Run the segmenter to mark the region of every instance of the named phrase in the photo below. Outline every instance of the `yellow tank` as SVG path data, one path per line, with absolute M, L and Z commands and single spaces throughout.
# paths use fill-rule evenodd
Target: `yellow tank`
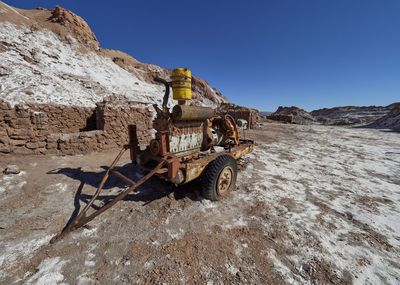
M 192 98 L 191 83 L 191 72 L 189 69 L 185 68 L 177 68 L 172 71 L 171 79 L 172 79 L 171 85 L 173 90 L 173 99 L 181 101 L 182 100 L 191 100 Z

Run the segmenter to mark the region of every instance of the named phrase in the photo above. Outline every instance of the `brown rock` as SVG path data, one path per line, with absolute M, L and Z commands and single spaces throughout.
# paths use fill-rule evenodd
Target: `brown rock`
M 10 110 L 12 109 L 10 104 L 7 102 L 0 100 L 0 110 Z
M 58 150 L 54 148 L 55 149 L 47 149 L 46 154 L 58 155 L 59 153 L 59 151 Z
M 12 174 L 19 174 L 20 172 L 20 170 L 18 166 L 16 165 L 8 165 L 3 171 L 3 173 L 7 175 Z
M 0 143 L 7 144 L 9 144 L 9 140 L 10 141 L 7 133 L 6 130 L 0 130 Z
M 22 147 L 18 146 L 13 149 L 13 153 L 18 154 L 24 155 L 28 154 L 32 154 L 33 152 L 33 151 L 25 147 Z
M 20 128 L 30 128 L 31 126 L 31 122 L 30 118 L 29 118 L 23 117 L 25 118 L 17 118 L 16 123 L 16 125 Z
M 29 118 L 30 116 L 29 108 L 23 105 L 16 105 L 15 108 L 16 116 L 19 118 Z
M 34 150 L 34 154 L 46 154 L 48 152 L 46 148 L 38 148 Z
M 8 144 L 6 144 L 0 143 L 0 152 L 3 153 L 10 153 L 11 151 L 11 146 Z
M 36 137 L 38 138 L 42 138 L 43 140 L 49 136 L 50 132 L 47 128 L 42 130 L 41 129 L 36 131 Z
M 56 143 L 58 142 L 47 142 L 46 145 L 46 149 L 50 150 L 51 149 L 57 149 L 58 144 Z
M 39 146 L 40 145 L 36 142 L 28 142 L 27 144 L 26 142 L 26 147 L 30 149 L 37 149 Z
M 26 142 L 26 140 L 11 139 L 10 141 L 10 145 L 13 146 L 25 146 Z
M 10 113 L 6 113 L 3 117 L 3 119 L 7 124 L 11 124 L 15 118 L 15 115 Z
M 20 129 L 10 128 L 8 130 L 8 134 L 11 139 L 22 140 L 26 140 L 34 137 L 35 136 L 32 130 L 24 128 Z
M 36 125 L 40 126 L 44 125 L 48 123 L 48 118 L 46 114 L 41 112 L 32 112 L 31 117 L 31 123 Z
M 44 141 L 38 141 L 37 144 L 38 144 L 38 148 L 45 148 L 46 144 L 46 142 Z

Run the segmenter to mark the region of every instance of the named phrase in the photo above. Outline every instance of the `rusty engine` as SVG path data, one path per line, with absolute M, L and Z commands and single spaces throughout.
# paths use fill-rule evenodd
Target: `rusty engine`
M 181 102 L 173 107 L 172 112 L 170 112 L 167 106 L 169 95 L 169 83 L 161 78 L 155 78 L 156 81 L 164 84 L 166 89 L 163 101 L 162 108 L 154 105 L 157 115 L 153 124 L 156 131 L 155 137 L 144 151 L 131 151 L 132 159 L 145 169 L 150 169 L 163 158 L 168 162 L 166 166 L 167 170 L 159 171 L 167 175 L 160 175 L 175 184 L 180 184 L 188 182 L 198 177 L 206 165 L 210 154 L 223 152 L 239 145 L 239 133 L 234 119 L 229 115 L 217 116 L 215 110 L 209 107 L 205 107 L 186 105 Z M 189 160 L 193 162 L 199 161 L 198 168 L 190 164 L 186 167 L 183 167 Z M 199 160 L 208 156 L 206 161 Z
M 55 242 L 70 232 L 86 224 L 124 198 L 131 192 L 136 190 L 154 175 L 158 176 L 177 185 L 186 183 L 202 176 L 202 195 L 206 198 L 212 200 L 219 200 L 232 190 L 235 186 L 237 174 L 237 159 L 252 151 L 254 146 L 254 141 L 250 140 L 240 139 L 237 126 L 233 118 L 229 115 L 217 116 L 215 110 L 210 108 L 186 105 L 186 100 L 191 100 L 191 72 L 187 69 L 182 68 L 174 70 L 177 79 L 171 83 L 174 91 L 174 98 L 179 104 L 174 106 L 171 113 L 167 105 L 169 97 L 170 83 L 160 78 L 155 78 L 156 82 L 163 83 L 166 89 L 161 107 L 154 105 L 157 114 L 153 124 L 156 131 L 155 137 L 143 151 L 139 146 L 135 125 L 129 125 L 129 143 L 124 146 L 107 170 L 96 191 L 90 200 L 76 218 L 66 225 L 60 234 L 53 238 L 51 242 Z M 93 213 L 87 214 L 99 196 L 111 175 L 115 175 L 131 186 L 122 191 L 107 203 L 98 207 Z M 134 181 L 117 170 L 117 165 L 126 150 L 130 150 L 130 155 L 132 162 L 142 168 L 146 173 L 139 181 Z

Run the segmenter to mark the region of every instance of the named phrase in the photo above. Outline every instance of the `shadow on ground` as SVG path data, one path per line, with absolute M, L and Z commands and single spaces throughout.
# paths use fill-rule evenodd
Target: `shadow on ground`
M 179 186 L 175 186 L 174 184 L 164 181 L 157 177 L 153 176 L 141 186 L 124 198 L 125 201 L 143 202 L 143 207 L 154 201 L 167 196 L 173 195 L 176 200 L 188 198 L 194 201 L 198 201 L 203 199 L 200 195 L 200 181 L 198 180 Z M 88 204 L 93 195 L 84 193 L 83 190 L 87 184 L 96 190 L 107 170 L 109 166 L 101 166 L 102 171 L 84 171 L 81 167 L 75 168 L 68 167 L 51 170 L 46 174 L 59 174 L 64 175 L 72 179 L 81 181 L 76 191 L 74 199 L 74 210 L 66 225 L 69 225 L 77 216 L 81 209 L 81 202 Z M 105 184 L 102 191 L 92 206 L 93 210 L 97 210 L 103 205 L 112 200 L 122 191 L 131 186 L 123 180 L 112 174 Z M 129 163 L 122 166 L 115 167 L 114 169 L 134 181 L 138 181 L 146 174 L 133 164 Z

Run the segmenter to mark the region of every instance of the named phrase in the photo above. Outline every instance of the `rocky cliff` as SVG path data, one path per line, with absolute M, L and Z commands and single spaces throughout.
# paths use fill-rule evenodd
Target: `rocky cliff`
M 317 121 L 323 124 L 332 125 L 365 125 L 375 121 L 380 118 L 388 114 L 392 110 L 392 105 L 387 106 L 346 106 L 330 108 L 326 108 L 315 110 L 310 113 Z
M 297 124 L 310 124 L 315 122 L 315 120 L 312 115 L 309 114 L 309 113 L 302 109 L 294 106 L 290 107 L 287 107 L 279 106 L 277 110 L 273 113 L 267 116 L 267 119 L 278 121 L 286 123 Z
M 0 98 L 13 105 L 26 102 L 44 104 L 49 103 L 53 104 L 92 107 L 107 97 L 112 97 L 145 103 L 158 103 L 162 100 L 163 87 L 153 81 L 153 76 L 161 76 L 168 79 L 169 70 L 155 65 L 141 63 L 126 53 L 102 48 L 87 23 L 80 17 L 70 11 L 60 7 L 49 10 L 41 8 L 33 10 L 24 10 L 13 8 L 0 1 L 0 76 L 2 77 L 0 89 Z M 193 77 L 193 92 L 197 99 L 194 103 L 201 105 L 215 107 L 228 100 L 206 83 L 203 79 Z
M 326 108 L 315 110 L 309 113 L 304 110 L 294 106 L 290 107 L 284 107 L 280 106 L 275 112 L 266 117 L 269 119 L 286 123 L 301 124 L 315 124 L 313 123 L 328 125 L 356 125 L 368 127 L 393 129 L 394 130 L 399 130 L 400 128 L 398 124 L 398 116 L 400 103 L 394 103 L 387 106 L 346 106 L 342 107 Z
M 368 126 L 368 127 L 384 129 L 390 129 L 394 131 L 400 132 L 400 103 L 390 104 L 391 110 L 387 115 L 386 115 L 378 119 L 369 125 Z
M 50 10 L 41 8 L 30 10 L 15 9 L 0 1 L 0 153 L 25 154 L 37 154 L 42 153 L 67 154 L 82 153 L 110 148 L 127 143 L 127 124 L 136 124 L 141 143 L 146 144 L 151 137 L 154 112 L 151 104 L 161 104 L 164 91 L 164 87 L 154 82 L 153 78 L 157 76 L 168 79 L 170 73 L 168 69 L 155 65 L 142 63 L 131 56 L 120 51 L 103 49 L 89 26 L 81 17 L 61 7 L 56 7 Z M 203 80 L 193 76 L 192 89 L 196 100 L 192 100 L 191 104 L 213 107 L 217 107 L 228 100 Z M 175 104 L 171 98 L 168 106 Z

